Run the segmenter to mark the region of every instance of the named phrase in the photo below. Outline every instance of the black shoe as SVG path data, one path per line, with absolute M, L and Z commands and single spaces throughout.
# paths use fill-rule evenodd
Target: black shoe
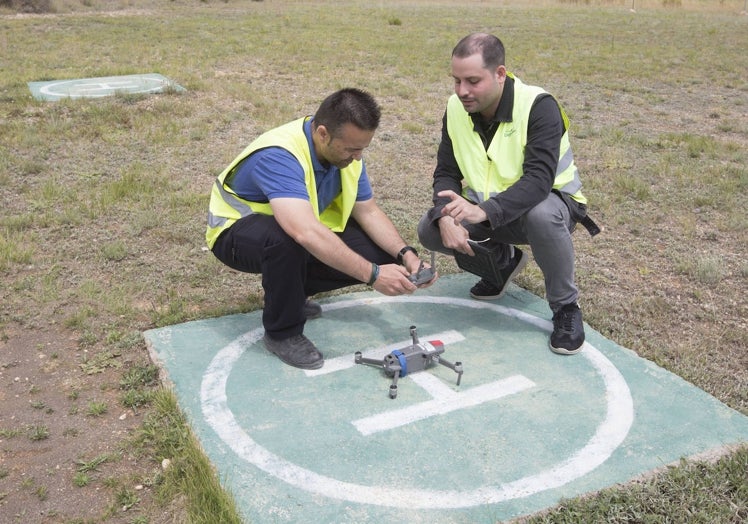
M 263 342 L 268 350 L 280 358 L 280 360 L 289 365 L 303 369 L 318 369 L 322 367 L 324 363 L 323 356 L 310 340 L 302 334 L 279 340 L 274 339 L 265 334 L 263 338 Z
M 322 315 L 322 308 L 320 304 L 311 300 L 312 299 L 307 299 L 304 305 L 303 309 L 304 315 L 307 320 L 318 318 Z
M 486 279 L 482 279 L 470 289 L 470 294 L 472 298 L 480 300 L 493 300 L 501 298 L 507 290 L 509 282 L 526 266 L 528 259 L 527 255 L 523 251 L 514 246 L 514 256 L 507 266 L 499 272 L 503 280 L 503 284 L 501 288 L 497 287 Z
M 565 355 L 572 355 L 578 353 L 581 349 L 585 339 L 584 329 L 582 319 L 582 313 L 577 303 L 572 303 L 562 306 L 553 316 L 553 331 L 550 338 L 550 349 L 555 353 Z

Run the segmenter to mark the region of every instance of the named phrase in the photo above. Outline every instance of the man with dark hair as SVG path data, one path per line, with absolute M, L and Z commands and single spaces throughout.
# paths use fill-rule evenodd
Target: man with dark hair
M 434 207 L 425 214 L 418 226 L 419 241 L 428 249 L 455 255 L 458 261 L 475 256 L 479 240 L 491 246 L 490 255 L 498 271 L 488 271 L 470 291 L 472 298 L 489 300 L 501 298 L 510 281 L 526 266 L 528 256 L 513 244 L 529 244 L 535 259 L 544 275 L 547 298 L 553 314 L 553 331 L 550 338 L 550 350 L 569 356 L 581 350 L 585 337 L 574 274 L 574 250 L 571 235 L 578 221 L 594 234 L 597 228 L 586 215 L 586 202 L 570 145 L 566 115 L 553 97 L 541 88 L 525 84 L 506 70 L 504 46 L 495 35 L 476 33 L 463 38 L 452 51 L 451 66 L 455 93 L 450 97 L 443 119 L 442 134 L 433 181 Z
M 380 108 L 370 94 L 348 87 L 334 93 L 324 100 L 313 117 L 304 117 L 266 132 L 252 142 L 218 177 L 212 189 L 206 235 L 208 245 L 216 257 L 231 268 L 244 272 L 262 274 L 262 285 L 265 292 L 263 318 L 265 347 L 287 364 L 305 369 L 317 369 L 323 365 L 323 355 L 303 333 L 306 320 L 321 315 L 321 306 L 308 298 L 318 293 L 363 283 L 386 295 L 413 293 L 418 287 L 407 278 L 418 272 L 421 262 L 415 249 L 407 246 L 391 221 L 375 202 L 362 157 L 363 150 L 368 147 L 379 124 Z

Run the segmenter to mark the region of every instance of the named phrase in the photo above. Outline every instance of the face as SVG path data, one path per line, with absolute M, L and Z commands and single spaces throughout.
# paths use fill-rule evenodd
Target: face
M 332 137 L 324 125 L 318 126 L 314 131 L 315 141 L 314 139 L 316 153 L 319 159 L 337 167 L 342 169 L 350 164 L 355 160 L 361 160 L 365 148 L 369 146 L 375 132 L 361 129 L 352 124 L 347 123 L 342 126 L 337 137 Z
M 481 113 L 484 118 L 489 119 L 494 116 L 500 100 L 506 76 L 506 66 L 499 66 L 495 69 L 487 69 L 483 67 L 483 60 L 480 52 L 464 58 L 453 57 L 451 62 L 452 74 L 455 84 L 454 88 L 466 111 L 473 113 Z

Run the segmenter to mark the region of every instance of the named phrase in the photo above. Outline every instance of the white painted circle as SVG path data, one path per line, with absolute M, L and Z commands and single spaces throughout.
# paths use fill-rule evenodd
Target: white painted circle
M 296 465 L 269 451 L 253 440 L 237 422 L 227 403 L 226 386 L 231 369 L 247 347 L 259 341 L 263 334 L 263 328 L 258 328 L 241 336 L 217 352 L 204 373 L 201 388 L 201 408 L 206 421 L 226 444 L 240 457 L 271 475 L 300 489 L 330 498 L 360 503 L 411 509 L 437 509 L 470 507 L 520 498 L 561 486 L 588 473 L 604 463 L 625 439 L 633 423 L 634 413 L 631 393 L 622 375 L 602 353 L 587 342 L 579 356 L 586 358 L 601 376 L 605 385 L 607 410 L 605 418 L 585 446 L 571 456 L 547 470 L 506 483 L 469 490 L 428 490 L 412 488 L 361 485 L 337 480 Z M 491 303 L 447 297 L 380 297 L 334 302 L 322 307 L 326 311 L 373 304 L 399 302 L 455 305 L 478 309 L 488 309 L 533 325 L 550 332 L 553 327 L 550 322 L 525 312 Z
M 96 98 L 110 96 L 116 92 L 125 92 L 133 94 L 146 94 L 160 91 L 170 84 L 167 79 L 142 75 L 131 75 L 119 77 L 107 77 L 92 79 L 83 79 L 63 80 L 47 84 L 40 89 L 40 93 L 46 96 L 76 98 Z

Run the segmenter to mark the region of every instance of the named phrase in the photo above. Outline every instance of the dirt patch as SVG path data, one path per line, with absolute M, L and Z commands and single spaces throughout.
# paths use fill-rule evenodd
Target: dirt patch
M 5 330 L 8 337 L 0 345 L 0 523 L 100 522 L 129 523 L 144 509 L 151 506 L 151 484 L 159 472 L 161 466 L 131 453 L 127 446 L 128 438 L 142 423 L 142 414 L 122 407 L 121 370 L 115 367 L 106 367 L 88 375 L 80 365 L 87 360 L 73 333 L 54 325 L 41 329 L 28 330 L 18 327 Z

